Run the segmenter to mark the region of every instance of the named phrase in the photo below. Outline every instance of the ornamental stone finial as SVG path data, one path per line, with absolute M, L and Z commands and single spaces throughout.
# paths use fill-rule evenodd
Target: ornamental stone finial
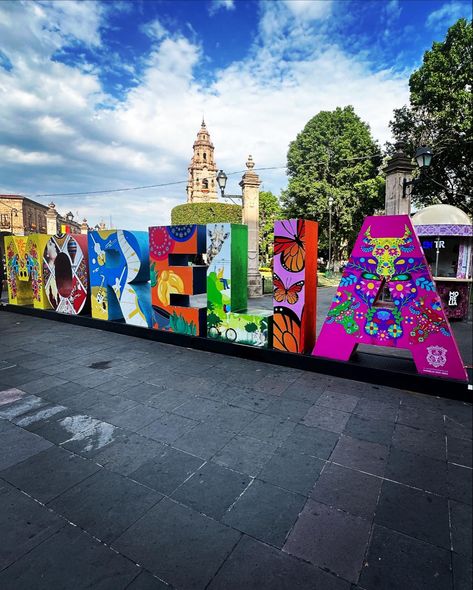
M 255 164 L 254 163 L 253 159 L 251 155 L 249 155 L 246 163 L 246 167 L 250 170 L 252 170 L 253 169 Z
M 48 205 L 49 208 L 51 209 L 55 209 L 55 207 L 56 207 L 54 202 L 51 201 Z

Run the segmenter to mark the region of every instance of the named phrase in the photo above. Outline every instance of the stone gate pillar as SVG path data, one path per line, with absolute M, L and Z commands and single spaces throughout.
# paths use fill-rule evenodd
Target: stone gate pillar
M 415 167 L 412 163 L 410 158 L 404 152 L 405 146 L 405 142 L 396 142 L 395 147 L 396 151 L 390 159 L 385 168 L 386 177 L 385 196 L 385 215 L 409 215 L 411 208 L 411 195 L 412 185 L 407 187 L 406 186 L 405 197 L 403 197 L 403 188 L 404 180 L 410 181 L 412 177 L 412 172 Z
M 244 174 L 240 183 L 239 183 L 242 188 L 242 222 L 248 226 L 248 297 L 253 298 L 262 296 L 262 283 L 261 276 L 259 272 L 259 188 L 261 184 L 259 176 L 253 171 L 254 163 L 250 154 L 246 163 L 247 170 Z
M 46 213 L 46 233 L 49 235 L 55 235 L 58 233 L 57 220 L 58 216 L 58 212 L 56 210 L 55 205 L 52 201 L 48 206 L 50 207 Z

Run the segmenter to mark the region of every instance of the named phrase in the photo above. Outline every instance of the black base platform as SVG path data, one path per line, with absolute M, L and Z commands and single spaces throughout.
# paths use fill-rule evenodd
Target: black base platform
M 32 307 L 7 304 L 0 306 L 0 310 L 83 326 L 161 342 L 174 345 L 202 350 L 254 360 L 363 382 L 396 388 L 469 402 L 473 401 L 472 380 L 471 370 L 469 373 L 470 385 L 464 382 L 423 375 L 417 373 L 413 360 L 385 355 L 356 352 L 350 361 L 344 362 L 301 354 L 288 353 L 280 351 L 243 345 L 139 327 L 121 322 L 97 320 L 89 316 L 74 316 L 61 314 L 51 310 L 40 310 Z

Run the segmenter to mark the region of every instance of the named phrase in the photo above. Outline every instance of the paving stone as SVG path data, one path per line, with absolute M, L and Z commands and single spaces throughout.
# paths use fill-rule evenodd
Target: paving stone
M 330 460 L 339 464 L 371 474 L 380 476 L 384 475 L 389 450 L 387 446 L 360 440 L 350 437 L 342 435 L 333 452 L 330 457 Z
M 158 394 L 162 389 L 158 387 L 147 383 L 137 383 L 130 388 L 126 390 L 124 396 L 128 399 L 134 400 L 141 403 L 146 403 L 154 396 Z
M 113 545 L 119 551 L 146 568 L 161 579 L 178 588 L 182 588 L 199 590 L 205 588 L 238 541 L 240 537 L 239 533 L 189 508 L 178 504 L 166 498 L 124 533 Z
M 305 416 L 302 420 L 302 423 L 307 426 L 320 428 L 337 433 L 341 433 L 344 429 L 347 422 L 350 417 L 349 413 L 336 410 L 332 408 L 321 406 L 315 404 L 310 408 Z
M 144 404 L 137 403 L 132 408 L 123 412 L 113 414 L 108 420 L 110 423 L 128 430 L 137 432 L 164 415 L 162 411 Z
M 472 470 L 468 468 L 459 466 L 452 464 L 448 464 L 448 493 L 449 497 L 460 502 L 471 505 L 472 503 Z
M 281 398 L 295 399 L 293 400 L 315 403 L 320 398 L 327 384 L 327 379 L 323 376 L 316 376 L 321 378 L 319 379 L 314 379 L 315 375 L 311 375 L 312 379 L 309 379 L 304 375 L 289 385 L 284 391 Z
M 226 512 L 242 493 L 251 481 L 250 477 L 213 463 L 207 463 L 172 493 L 173 498 L 197 511 L 219 520 L 223 517 Z
M 213 414 L 222 407 L 222 403 L 212 400 L 200 397 L 193 397 L 179 406 L 173 412 L 177 414 L 198 421 L 204 420 Z
M 208 419 L 204 421 L 204 424 L 208 424 L 215 428 L 216 427 L 236 433 L 238 433 L 246 427 L 251 421 L 257 417 L 257 413 L 246 409 L 231 405 L 225 405 L 218 410 Z
M 396 424 L 392 442 L 393 446 L 408 451 L 421 455 L 433 458 L 439 460 L 446 460 L 446 452 L 445 435 L 426 431 L 399 424 Z
M 300 453 L 278 449 L 267 463 L 257 477 L 262 480 L 289 490 L 306 496 L 309 494 L 318 478 L 321 471 L 325 464 L 325 462 L 314 457 Z
M 296 421 L 301 420 L 311 408 L 311 404 L 308 402 L 300 401 L 287 398 L 273 400 L 264 410 L 264 413 L 274 416 L 290 419 Z
M 133 433 L 123 433 L 123 435 L 118 437 L 116 440 L 94 456 L 94 461 L 106 467 L 110 470 L 124 475 L 128 475 L 136 470 L 148 460 L 153 458 L 161 452 L 163 448 L 163 444 Z
M 70 407 L 67 402 L 67 400 L 83 393 L 88 390 L 81 385 L 69 381 L 64 384 L 55 387 L 51 387 L 41 392 L 41 397 L 42 397 L 50 402 L 62 404 Z
M 171 444 L 190 430 L 198 423 L 194 420 L 170 413 L 164 413 L 161 417 L 145 427 L 139 430 L 140 434 L 158 441 Z
M 344 430 L 344 434 L 362 440 L 374 443 L 390 446 L 394 430 L 394 424 L 391 422 L 363 418 L 357 415 L 351 415 Z
M 249 436 L 264 441 L 279 444 L 288 438 L 288 437 L 293 431 L 296 425 L 296 423 L 290 420 L 278 417 L 270 416 L 263 414 L 258 414 L 255 419 L 250 422 L 241 432 L 242 435 Z
M 471 442 L 465 439 L 461 439 L 452 437 L 448 437 L 447 442 L 447 447 L 448 461 L 453 463 L 472 468 L 472 446 Z
M 296 558 L 249 537 L 244 535 L 235 549 L 210 584 L 209 590 L 296 590 L 349 590 L 350 584 Z
M 456 590 L 470 590 L 473 586 L 472 565 L 471 558 L 466 558 L 465 556 L 452 553 L 454 588 Z
M 11 420 L 35 409 L 45 406 L 48 402 L 40 397 L 33 395 L 26 395 L 23 397 L 10 403 L 0 406 L 0 417 Z
M 313 427 L 309 427 L 298 424 L 290 435 L 282 444 L 281 447 L 286 450 L 291 450 L 297 452 L 301 452 L 312 455 L 321 459 L 328 459 L 334 448 L 339 438 L 339 434 Z
M 129 399 L 126 394 L 127 391 L 136 385 L 135 381 L 126 377 L 118 376 L 114 376 L 112 380 L 107 381 L 99 385 L 98 388 L 101 392 Z
M 229 511 L 224 515 L 223 522 L 258 539 L 279 547 L 283 545 L 286 537 L 297 517 L 305 502 L 306 497 L 279 488 L 267 483 L 255 480 Z
M 240 435 L 237 435 L 227 443 L 222 449 L 215 454 L 213 461 L 254 477 L 258 474 L 263 466 L 271 457 L 276 449 L 276 444 L 264 442 L 257 439 Z
M 380 492 L 382 479 L 333 464 L 328 464 L 317 481 L 311 495 L 312 499 L 349 513 L 354 516 L 362 517 L 368 520 L 372 520 Z
M 358 403 L 354 411 L 354 413 L 364 418 L 382 420 L 394 422 L 396 420 L 398 412 L 398 408 L 383 402 L 375 401 L 370 399 L 362 398 Z
M 449 549 L 450 547 L 448 506 L 447 499 L 385 480 L 382 485 L 381 493 L 374 521 L 378 524 L 426 542 Z
M 472 553 L 472 518 L 473 518 L 471 505 L 464 504 L 451 500 L 450 503 L 451 530 L 452 536 L 453 549 L 456 553 L 467 556 L 471 561 Z
M 319 405 L 335 409 L 341 411 L 348 412 L 352 412 L 355 408 L 358 403 L 360 398 L 356 396 L 338 392 L 336 391 L 325 391 L 319 398 L 316 402 L 316 405 Z
M 67 381 L 56 376 L 47 375 L 25 384 L 20 388 L 30 394 L 38 394 L 53 387 L 61 386 L 65 385 Z
M 443 416 L 439 412 L 435 412 L 424 409 L 421 410 L 401 405 L 399 412 L 398 419 L 399 423 L 419 429 L 426 430 L 433 432 L 444 433 L 445 431 L 445 425 Z
M 62 494 L 50 502 L 49 506 L 55 511 L 108 544 L 115 539 L 132 524 L 136 521 L 161 499 L 162 495 L 119 475 L 103 469 Z
M 445 496 L 447 495 L 447 466 L 445 462 L 434 459 L 392 447 L 390 451 L 385 476 L 389 479 L 427 491 Z
M 178 408 L 190 400 L 189 394 L 177 390 L 169 389 L 162 389 L 153 395 L 146 403 L 155 408 L 164 412 L 171 412 Z
M 203 461 L 199 458 L 176 449 L 161 445 L 160 449 L 156 451 L 153 457 L 151 457 L 134 471 L 129 474 L 130 478 L 150 487 L 164 494 L 169 495 L 188 478 L 202 466 Z
M 5 405 L 8 405 L 22 399 L 27 393 L 17 388 L 11 388 L 3 389 L 0 385 L 0 408 Z
M 41 502 L 46 503 L 71 487 L 95 473 L 101 468 L 97 465 L 59 448 L 54 446 L 0 472 L 1 477 Z
M 160 580 L 149 573 L 143 570 L 133 581 L 131 584 L 126 587 L 126 590 L 170 590 L 169 586 Z
M 471 441 L 472 439 L 472 426 L 471 419 L 460 415 L 460 419 L 454 418 L 450 416 L 446 415 L 445 418 L 445 426 L 448 437 L 452 437 L 459 438 Z
M 21 366 L 17 366 L 10 369 L 5 369 L 0 372 L 0 383 L 11 388 L 18 388 L 22 390 L 25 390 L 23 386 L 36 380 L 46 376 L 45 374 L 37 370 L 28 370 Z
M 213 456 L 221 449 L 235 436 L 234 432 L 228 431 L 204 422 L 196 426 L 191 430 L 176 440 L 173 444 L 175 447 L 204 459 L 209 459 Z
M 8 568 L 0 573 L 0 587 L 7 589 L 24 590 L 68 590 L 72 588 L 76 590 L 124 590 L 136 576 L 138 569 L 131 561 L 113 551 L 89 536 L 76 527 L 66 525 Z
M 108 423 L 85 416 L 81 415 L 75 416 L 66 417 L 58 422 L 58 426 L 62 426 L 69 433 L 69 437 L 65 440 L 61 437 L 60 444 L 65 448 L 71 451 L 89 458 L 93 457 L 108 446 L 124 435 L 123 431 Z M 51 436 L 48 432 L 47 437 Z
M 123 412 L 131 409 L 137 406 L 137 402 L 133 400 L 129 400 L 116 395 L 112 395 L 104 399 L 95 404 L 88 409 L 87 413 L 94 417 L 104 421 L 113 422 L 113 418 Z
M 16 426 L 14 429 L 5 429 L 0 434 L 0 471 L 31 457 L 52 446 L 52 444 L 37 435 L 24 430 Z
M 49 419 L 68 412 L 68 410 L 65 406 L 49 404 L 47 405 L 42 405 L 38 408 L 12 419 L 12 422 L 23 428 L 34 432 L 39 426 Z
M 310 562 L 322 568 L 327 569 L 349 581 L 356 582 L 358 579 L 368 541 L 371 526 L 369 522 L 361 518 L 353 516 L 309 499 L 289 536 L 284 546 L 284 551 Z
M 7 567 L 46 539 L 65 524 L 63 520 L 38 503 L 10 485 L 0 480 L 0 533 L 1 537 L 0 550 L 0 570 Z M 0 588 L 16 590 L 17 586 L 2 583 L 2 576 L 0 572 Z M 36 588 L 33 584 L 30 588 Z
M 446 550 L 380 526 L 375 525 L 370 545 L 360 579 L 360 586 L 367 590 L 400 590 L 404 589 L 427 590 L 452 590 L 452 575 L 450 569 L 450 552 Z
M 92 407 L 107 400 L 112 400 L 113 396 L 111 394 L 103 392 L 99 390 L 81 386 L 82 388 L 82 392 L 67 398 L 67 403 L 64 404 L 74 411 L 87 413 Z
M 240 391 L 234 395 L 232 395 L 231 404 L 245 409 L 257 412 L 264 412 L 274 400 L 274 395 L 263 393 L 257 391 L 245 389 Z

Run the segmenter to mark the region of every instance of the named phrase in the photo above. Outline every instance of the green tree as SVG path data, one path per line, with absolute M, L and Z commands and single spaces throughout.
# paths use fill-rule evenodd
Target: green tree
M 258 328 L 257 324 L 253 322 L 250 322 L 245 325 L 245 329 L 248 333 L 252 333 L 256 332 Z
M 278 197 L 271 192 L 262 190 L 259 194 L 259 253 L 261 266 L 269 266 L 271 262 L 273 254 L 274 228 L 274 221 L 281 217 L 281 208 L 279 202 Z
M 473 179 L 471 163 L 473 124 L 471 86 L 473 78 L 473 46 L 472 23 L 460 18 L 448 31 L 445 40 L 441 42 L 434 42 L 431 49 L 424 54 L 422 66 L 410 76 L 410 105 L 394 111 L 394 118 L 390 123 L 391 129 L 396 140 L 406 140 L 412 155 L 420 145 L 431 145 L 434 154 L 431 166 L 423 176 L 422 181 L 415 186 L 413 197 L 415 204 L 423 206 L 439 203 L 452 204 L 467 211 L 471 206 L 471 196 L 473 188 Z
M 222 319 L 216 314 L 212 312 L 212 313 L 208 314 L 207 319 L 207 327 L 208 329 L 213 328 L 218 328 L 222 323 Z
M 341 256 L 346 256 L 359 231 L 363 218 L 384 205 L 384 180 L 379 174 L 378 168 L 381 162 L 380 148 L 373 139 L 368 125 L 357 116 L 352 105 L 332 111 L 322 111 L 311 119 L 290 145 L 287 158 L 288 186 L 282 197 L 286 216 L 312 219 L 319 222 L 319 251 L 327 259 L 329 226 L 329 197 L 333 198 L 332 213 L 332 234 L 333 260 L 339 260 Z

